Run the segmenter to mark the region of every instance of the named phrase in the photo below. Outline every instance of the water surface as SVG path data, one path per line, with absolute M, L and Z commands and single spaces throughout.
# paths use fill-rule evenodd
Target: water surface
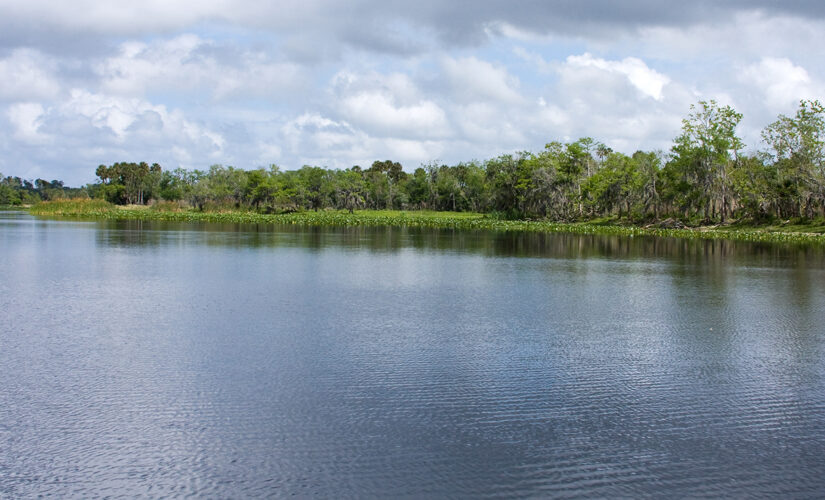
M 0 211 L 0 497 L 196 496 L 451 497 L 641 496 L 645 495 L 822 497 L 825 487 L 825 255 L 822 248 L 718 241 L 479 232 L 396 228 L 321 228 L 36 219 L 21 213 Z

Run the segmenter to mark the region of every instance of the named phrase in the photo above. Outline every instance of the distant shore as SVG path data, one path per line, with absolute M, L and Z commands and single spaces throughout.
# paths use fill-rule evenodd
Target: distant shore
M 691 239 L 722 239 L 757 242 L 825 244 L 825 223 L 813 224 L 779 224 L 759 226 L 736 224 L 679 228 L 667 227 L 668 221 L 639 226 L 610 219 L 582 222 L 555 222 L 539 220 L 507 220 L 494 218 L 481 213 L 382 210 L 330 211 L 309 211 L 281 214 L 265 214 L 249 211 L 199 211 L 191 209 L 172 210 L 145 206 L 118 206 L 95 200 L 71 200 L 40 203 L 28 208 L 29 213 L 38 216 L 73 217 L 121 220 L 144 220 L 314 226 L 364 226 L 417 227 L 470 230 L 515 231 L 604 235 L 673 237 Z

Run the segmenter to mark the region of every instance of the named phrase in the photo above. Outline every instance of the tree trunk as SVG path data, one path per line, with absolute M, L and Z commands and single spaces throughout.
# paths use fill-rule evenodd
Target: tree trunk
M 721 223 L 725 223 L 726 218 L 727 214 L 727 199 L 726 194 L 723 194 L 722 201 L 721 212 L 720 210 L 721 218 Z

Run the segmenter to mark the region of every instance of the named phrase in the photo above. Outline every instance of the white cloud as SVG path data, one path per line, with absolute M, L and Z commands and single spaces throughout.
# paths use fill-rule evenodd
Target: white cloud
M 40 133 L 41 118 L 44 113 L 44 108 L 41 103 L 29 102 L 24 103 L 17 103 L 10 106 L 7 112 L 8 119 L 14 128 L 13 137 L 27 144 L 38 144 L 43 143 L 47 138 Z
M 741 74 L 741 80 L 743 84 L 756 86 L 767 104 L 773 112 L 783 112 L 796 103 L 801 99 L 811 99 L 823 96 L 823 88 L 822 84 L 813 80 L 805 68 L 795 65 L 788 58 L 766 58 L 745 67 Z
M 817 50 L 806 50 L 806 47 L 820 47 L 825 37 L 825 22 L 822 18 L 768 14 L 764 9 L 736 13 L 724 21 L 700 23 L 690 26 L 653 26 L 641 28 L 638 33 L 621 40 L 614 40 L 613 48 L 619 47 L 648 57 L 688 63 L 706 75 L 706 68 L 732 60 L 752 59 L 763 57 L 784 57 L 792 54 L 807 61 L 822 61 Z
M 620 151 L 631 153 L 637 149 L 667 149 L 678 132 L 682 118 L 695 98 L 688 87 L 650 68 L 643 60 L 636 58 L 613 60 L 598 58 L 588 53 L 570 56 L 560 61 L 547 61 L 538 53 L 521 49 L 516 52 L 520 59 L 530 65 L 538 75 L 551 75 L 540 79 L 546 84 L 531 91 L 537 93 L 524 105 L 513 110 L 488 108 L 484 114 L 476 112 L 471 118 L 475 118 L 470 127 L 479 132 L 487 125 L 498 123 L 498 131 L 488 130 L 488 137 L 495 142 L 514 144 L 517 149 L 534 149 L 552 140 L 573 140 L 585 136 L 593 137 Z M 501 141 L 509 133 L 512 142 Z M 526 93 L 522 96 L 527 101 L 531 94 Z
M 287 122 L 281 127 L 279 139 L 285 147 L 283 152 L 293 158 L 294 167 L 305 164 L 325 166 L 331 168 L 348 168 L 354 165 L 369 166 L 377 159 L 390 159 L 400 162 L 410 169 L 439 156 L 444 150 L 445 141 L 409 138 L 377 137 L 357 128 L 346 122 L 333 119 L 317 113 L 305 113 Z
M 136 98 L 126 98 L 93 93 L 83 90 L 76 89 L 71 91 L 71 98 L 58 107 L 54 125 L 59 127 L 62 120 L 68 121 L 79 118 L 87 120 L 89 125 L 100 132 L 113 134 L 113 142 L 128 148 L 133 141 L 135 146 L 149 144 L 162 145 L 171 143 L 191 149 L 198 149 L 199 157 L 208 157 L 219 158 L 225 144 L 224 138 L 219 134 L 186 118 L 182 110 L 168 110 L 166 106 L 153 104 L 145 100 Z
M 507 150 L 527 144 L 527 127 L 524 126 L 537 109 L 531 106 L 515 108 L 502 103 L 492 102 L 475 102 L 456 105 L 451 108 L 451 113 L 462 132 L 461 139 L 477 146 L 479 150 L 489 154 L 491 145 L 496 145 Z
M 183 111 L 136 98 L 128 98 L 95 93 L 80 89 L 72 89 L 65 99 L 54 101 L 47 106 L 36 102 L 15 103 L 6 110 L 11 140 L 4 147 L 3 155 L 16 166 L 15 175 L 45 175 L 51 178 L 61 178 L 72 184 L 79 184 L 92 180 L 95 165 L 119 161 L 156 161 L 167 167 L 203 168 L 212 163 L 222 162 L 227 156 L 227 142 L 223 135 L 198 122 L 188 118 Z M 59 175 L 51 168 L 45 169 L 49 165 L 59 165 Z
M 350 149 L 354 137 L 365 139 L 365 135 L 359 133 L 346 122 L 338 122 L 316 113 L 305 113 L 284 124 L 281 128 L 281 137 L 294 155 L 305 155 L 312 151 L 322 151 L 326 152 L 345 151 Z
M 410 106 L 400 106 L 396 104 L 392 96 L 379 92 L 363 92 L 344 99 L 341 104 L 341 110 L 355 122 L 363 125 L 371 129 L 378 136 L 384 135 L 433 136 L 437 137 L 445 135 L 449 131 L 444 111 L 437 105 L 431 101 L 424 101 Z
M 593 67 L 609 73 L 616 73 L 624 75 L 632 85 L 642 93 L 657 100 L 661 100 L 663 87 L 670 82 L 670 78 L 648 67 L 640 58 L 629 57 L 616 62 L 594 57 L 588 53 L 579 56 L 569 56 L 566 61 L 568 65 L 583 67 Z
M 163 105 L 157 105 L 138 98 L 128 98 L 92 93 L 85 90 L 75 89 L 70 92 L 71 98 L 60 105 L 50 117 L 54 127 L 68 133 L 75 132 L 79 134 L 87 133 L 88 127 L 74 129 L 70 126 L 79 119 L 99 133 L 111 135 L 113 143 L 128 146 L 131 141 L 140 140 L 141 143 L 162 144 L 170 143 L 200 148 L 200 153 L 213 157 L 218 157 L 225 146 L 225 140 L 221 135 L 186 118 L 181 110 L 169 110 Z
M 432 100 L 424 98 L 415 83 L 408 76 L 395 73 L 385 75 L 373 72 L 362 77 L 349 72 L 336 74 L 331 83 L 336 109 L 347 121 L 377 137 L 425 139 L 443 138 L 450 135 L 450 127 L 444 110 Z
M 94 65 L 94 70 L 100 80 L 101 89 L 108 93 L 141 96 L 151 91 L 202 91 L 216 99 L 236 96 L 281 99 L 280 92 L 289 89 L 294 93 L 302 83 L 305 77 L 301 68 L 294 63 L 274 61 L 263 51 L 218 44 L 191 34 L 183 34 L 170 39 L 147 43 L 131 41 L 121 44 L 117 55 L 105 58 Z
M 139 99 L 125 99 L 99 94 L 93 94 L 85 90 L 75 89 L 70 92 L 70 99 L 59 107 L 59 114 L 65 117 L 81 117 L 87 119 L 92 126 L 98 129 L 105 129 L 112 133 L 121 142 L 126 139 L 126 130 L 134 121 L 139 113 L 144 110 L 149 109 Z
M 614 19 L 603 11 L 558 12 L 546 7 L 484 3 L 465 15 L 455 4 L 434 1 L 414 5 L 357 1 L 344 4 L 320 0 L 283 3 L 220 0 L 130 3 L 83 0 L 72 3 L 0 0 L 0 79 L 0 158 L 23 174 L 42 167 L 44 176 L 64 178 L 70 183 L 89 179 L 95 164 L 134 159 L 201 168 L 217 162 L 248 168 L 275 162 L 289 169 L 305 163 L 344 167 L 389 157 L 410 166 L 437 158 L 449 163 L 519 150 L 538 150 L 549 140 L 591 136 L 625 152 L 669 146 L 692 102 L 713 98 L 744 113 L 743 137 L 754 146 L 759 130 L 779 113 L 792 113 L 798 98 L 824 98 L 825 63 L 814 48 L 825 42 L 825 23 L 817 17 L 803 18 L 750 9 L 726 10 L 730 17 L 676 19 L 670 8 L 655 8 L 650 17 Z M 604 9 L 644 9 L 639 3 L 618 8 L 605 1 Z M 401 25 L 401 35 L 389 33 Z
M 6 59 L 0 59 L 0 79 L 3 83 L 0 87 L 0 99 L 7 100 L 52 99 L 60 92 L 60 86 L 54 74 L 56 69 L 55 61 L 34 50 L 28 49 L 15 49 Z
M 441 60 L 441 68 L 443 75 L 451 85 L 452 97 L 459 101 L 467 102 L 478 101 L 495 101 L 510 104 L 520 104 L 524 101 L 518 90 L 519 86 L 519 80 L 508 72 L 506 68 L 491 63 L 474 57 L 461 58 L 457 59 L 444 56 Z

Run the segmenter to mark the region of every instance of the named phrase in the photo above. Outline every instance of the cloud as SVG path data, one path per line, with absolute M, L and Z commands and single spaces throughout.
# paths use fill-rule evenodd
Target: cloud
M 374 131 L 375 135 L 382 136 L 443 136 L 448 130 L 446 116 L 441 108 L 431 101 L 424 101 L 409 106 L 397 105 L 391 95 L 380 92 L 363 92 L 344 99 L 341 104 L 342 112 L 351 117 L 354 122 L 359 123 Z
M 289 121 L 281 127 L 281 138 L 294 155 L 305 155 L 309 152 L 316 151 L 325 153 L 316 157 L 323 158 L 330 154 L 350 153 L 353 144 L 357 139 L 367 139 L 366 135 L 358 132 L 349 124 L 345 122 L 338 122 L 323 116 L 318 113 L 305 113 Z
M 152 43 L 126 42 L 121 44 L 117 55 L 102 59 L 94 65 L 94 71 L 99 79 L 101 87 L 105 92 L 124 95 L 143 95 L 151 91 L 206 92 L 214 100 L 241 96 L 245 97 L 279 98 L 278 92 L 286 90 L 297 91 L 304 77 L 300 68 L 293 63 L 273 61 L 264 51 L 238 48 L 232 45 L 214 43 L 192 34 L 183 34 L 167 40 L 157 40 Z
M 94 94 L 84 90 L 75 89 L 71 91 L 70 99 L 55 109 L 47 118 L 46 127 L 51 128 L 60 133 L 82 139 L 85 134 L 92 134 L 105 142 L 125 147 L 172 144 L 184 145 L 188 148 L 197 148 L 203 157 L 219 158 L 225 142 L 222 136 L 186 118 L 181 110 L 169 110 L 163 105 L 156 105 L 144 100 L 135 98 L 123 98 L 100 94 Z
M 507 31 L 507 27 L 528 33 L 611 38 L 620 33 L 636 33 L 645 28 L 672 27 L 685 28 L 698 25 L 721 24 L 741 13 L 761 13 L 767 16 L 785 16 L 809 19 L 823 19 L 825 7 L 818 1 L 776 2 L 768 0 L 717 2 L 710 0 L 684 2 L 592 0 L 586 3 L 576 0 L 501 2 L 497 0 L 455 1 L 423 0 L 413 3 L 359 0 L 344 3 L 332 0 L 291 0 L 273 3 L 260 0 L 184 0 L 173 2 L 150 0 L 142 2 L 82 0 L 60 3 L 47 0 L 1 0 L 0 5 L 0 41 L 24 40 L 59 50 L 51 41 L 57 38 L 69 40 L 73 37 L 141 37 L 187 31 L 199 26 L 209 25 L 271 33 L 287 38 L 296 37 L 322 52 L 341 43 L 372 51 L 407 55 L 434 47 L 426 40 L 437 39 L 439 46 L 478 46 Z
M 349 71 L 339 72 L 331 81 L 332 104 L 328 111 L 336 122 L 344 123 L 360 136 L 358 141 L 392 153 L 391 146 L 399 149 L 391 156 L 406 163 L 432 160 L 445 153 L 457 159 L 456 151 L 473 147 L 473 154 L 493 154 L 492 147 L 516 147 L 526 141 L 522 124 L 533 112 L 533 103 L 521 94 L 518 80 L 502 66 L 473 57 L 453 58 L 444 56 L 438 59 L 437 66 L 413 75 L 372 71 L 362 75 Z M 425 153 L 436 156 L 425 157 Z
M 614 44 L 612 48 L 636 53 L 643 57 L 664 60 L 678 60 L 689 65 L 692 70 L 716 66 L 722 67 L 731 59 L 758 59 L 764 57 L 786 57 L 792 53 L 796 61 L 810 61 L 821 65 L 821 59 L 815 51 L 809 51 L 804 48 L 816 46 L 822 43 L 825 20 L 822 16 L 800 16 L 785 12 L 773 13 L 766 9 L 736 10 L 723 20 L 680 26 L 653 25 L 640 28 L 639 32 Z
M 225 156 L 226 142 L 222 135 L 201 124 L 187 118 L 181 110 L 175 110 L 140 99 L 119 97 L 93 93 L 79 89 L 73 89 L 66 100 L 47 106 L 34 102 L 16 103 L 8 107 L 6 114 L 10 128 L 13 149 L 4 151 L 4 156 L 22 171 L 15 175 L 25 175 L 29 172 L 41 172 L 45 165 L 58 165 L 63 174 L 51 173 L 49 177 L 59 177 L 76 184 L 90 180 L 95 165 L 120 161 L 156 161 L 165 166 L 183 165 L 194 168 L 220 162 Z
M 348 168 L 354 165 L 369 166 L 377 159 L 393 159 L 409 167 L 413 167 L 438 156 L 444 150 L 441 141 L 385 137 L 375 137 L 345 122 L 332 119 L 316 113 L 307 113 L 287 122 L 281 129 L 280 139 L 289 147 L 287 153 L 294 156 L 296 165 L 301 164 L 321 165 L 331 168 Z
M 44 142 L 45 138 L 39 131 L 44 110 L 42 104 L 34 102 L 28 102 L 24 103 L 16 103 L 9 107 L 7 114 L 9 120 L 13 127 L 13 136 L 14 138 L 27 144 L 39 144 Z
M 792 107 L 801 99 L 812 99 L 817 98 L 825 94 L 825 88 L 821 82 L 815 82 L 804 68 L 796 65 L 790 60 L 786 58 L 771 58 L 767 57 L 744 68 L 741 74 L 741 81 L 746 85 L 751 85 L 756 87 L 770 110 L 778 113 L 783 112 Z
M 364 78 L 348 72 L 336 74 L 332 82 L 338 112 L 350 122 L 377 137 L 432 138 L 444 137 L 450 134 L 450 127 L 444 110 L 437 103 L 423 97 L 416 86 L 409 77 L 399 74 L 382 75 L 374 72 Z
M 224 2 L 207 0 L 170 2 L 151 0 L 137 3 L 120 0 L 101 2 L 93 0 L 80 0 L 70 3 L 56 3 L 45 0 L 33 0 L 26 2 L 16 2 L 12 0 L 5 0 L 0 3 L 0 10 L 7 20 L 25 23 L 32 23 L 37 20 L 45 27 L 76 31 L 91 30 L 97 32 L 131 34 L 149 31 L 154 32 L 186 26 L 205 20 L 225 18 L 225 13 L 229 11 L 229 5 Z
M 30 100 L 49 99 L 55 97 L 60 90 L 60 86 L 56 79 L 56 65 L 55 61 L 32 49 L 14 49 L 9 56 L 0 60 L 0 79 L 3 83 L 0 87 L 0 100 Z
M 793 113 L 798 98 L 823 98 L 825 64 L 815 49 L 825 41 L 824 3 L 818 2 L 699 2 L 531 0 L 509 4 L 491 0 L 395 2 L 310 0 L 277 2 L 259 0 L 104 3 L 88 0 L 69 3 L 0 0 L 0 139 L 0 165 L 17 176 L 33 172 L 75 184 L 90 181 L 95 164 L 126 160 L 158 161 L 166 167 L 205 167 L 214 162 L 250 168 L 275 162 L 292 169 L 305 163 L 341 167 L 370 163 L 378 157 L 399 160 L 409 168 L 434 159 L 449 162 L 485 158 L 510 151 L 540 149 L 547 141 L 591 136 L 629 154 L 636 149 L 668 148 L 692 102 L 715 98 L 743 113 L 742 132 L 749 145 L 758 141 L 758 131 L 779 113 Z
M 457 59 L 446 57 L 441 59 L 442 74 L 451 85 L 452 95 L 456 100 L 465 102 L 492 101 L 514 104 L 521 103 L 522 99 L 518 91 L 519 81 L 504 68 L 474 57 L 470 57 Z
M 640 59 L 633 57 L 629 57 L 619 61 L 610 61 L 594 57 L 588 53 L 578 56 L 569 56 L 566 61 L 568 65 L 583 67 L 592 67 L 610 73 L 617 73 L 625 76 L 631 84 L 637 88 L 640 92 L 656 100 L 662 100 L 662 88 L 671 81 L 668 77 L 651 69 Z
M 516 112 L 512 109 L 493 102 L 486 103 L 477 102 L 463 105 L 458 105 L 453 108 L 453 114 L 461 132 L 461 138 L 466 142 L 475 146 L 473 153 L 489 155 L 491 153 L 489 145 L 496 144 L 500 149 L 509 150 L 515 145 L 526 143 L 526 139 L 520 126 L 514 124 L 514 115 L 520 115 L 522 120 L 526 119 L 529 115 Z

